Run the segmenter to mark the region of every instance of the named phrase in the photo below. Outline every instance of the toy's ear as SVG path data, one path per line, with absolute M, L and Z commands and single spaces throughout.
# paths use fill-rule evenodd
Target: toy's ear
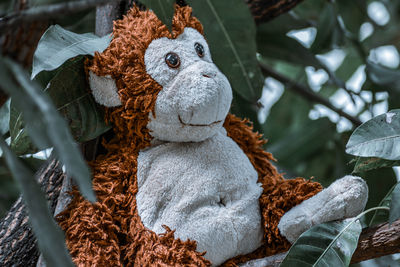
M 90 70 L 89 72 L 89 84 L 96 102 L 107 107 L 114 107 L 119 106 L 122 104 L 118 94 L 118 90 L 115 81 L 109 75 L 105 76 L 98 76 Z

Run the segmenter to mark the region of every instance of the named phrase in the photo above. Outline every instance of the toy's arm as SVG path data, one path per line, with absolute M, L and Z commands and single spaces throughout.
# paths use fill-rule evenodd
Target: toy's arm
M 283 235 L 292 243 L 304 232 L 314 225 L 330 221 L 353 217 L 361 213 L 365 206 L 367 201 L 368 192 L 368 188 L 364 180 L 358 177 L 348 175 L 336 181 L 327 188 L 316 195 L 296 206 L 282 216 L 278 226 L 282 235 Z

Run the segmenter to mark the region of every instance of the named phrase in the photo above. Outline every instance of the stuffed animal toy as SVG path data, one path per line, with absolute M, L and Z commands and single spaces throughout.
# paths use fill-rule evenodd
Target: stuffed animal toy
M 95 100 L 106 108 L 106 121 L 113 126 L 114 138 L 103 144 L 108 152 L 90 163 L 94 176 L 93 185 L 98 201 L 92 205 L 75 191 L 73 201 L 57 218 L 66 235 L 66 243 L 77 266 L 214 266 L 219 265 L 234 266 L 239 263 L 287 250 L 300 234 L 318 223 L 355 216 L 363 210 L 367 199 L 367 186 L 361 178 L 348 176 L 338 180 L 323 191 L 320 184 L 303 178 L 285 179 L 271 163 L 274 158 L 261 147 L 266 143 L 259 134 L 254 133 L 248 121 L 240 119 L 229 113 L 232 97 L 229 81 L 213 62 L 200 22 L 191 15 L 191 8 L 176 6 L 171 33 L 152 11 L 141 11 L 134 6 L 123 19 L 114 22 L 113 38 L 108 48 L 103 53 L 97 53 L 87 65 L 88 80 Z

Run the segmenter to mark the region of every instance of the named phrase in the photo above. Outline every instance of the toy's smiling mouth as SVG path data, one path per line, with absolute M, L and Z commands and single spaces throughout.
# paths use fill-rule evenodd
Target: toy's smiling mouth
M 183 122 L 183 121 L 180 116 L 179 114 L 178 117 L 178 118 L 181 124 L 186 126 L 190 126 L 201 127 L 212 126 L 221 122 L 223 121 L 221 120 L 217 121 L 207 124 L 192 124 Z

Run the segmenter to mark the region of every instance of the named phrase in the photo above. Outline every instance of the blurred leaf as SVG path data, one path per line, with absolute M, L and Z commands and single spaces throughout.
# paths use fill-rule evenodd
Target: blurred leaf
M 368 157 L 377 157 L 390 160 L 400 160 L 400 109 L 396 109 L 376 117 L 362 124 L 354 131 L 349 140 L 346 147 L 346 152 L 355 156 Z
M 108 47 L 111 40 L 111 36 L 107 35 L 101 38 L 90 33 L 82 34 L 78 34 L 68 31 L 57 25 L 53 25 L 44 33 L 40 40 L 34 55 L 32 73 L 32 79 L 39 73 L 44 70 L 48 71 L 56 69 L 69 59 L 81 55 L 93 55 L 96 51 L 101 52 Z
M 24 128 L 24 124 L 22 114 L 15 106 L 13 99 L 10 106 L 10 119 L 9 124 L 11 141 L 10 145 L 12 150 L 18 155 L 32 154 L 37 152 L 38 150 L 31 140 L 28 133 Z
M 355 50 L 356 49 L 349 47 L 351 48 L 345 49 L 346 55 L 342 63 L 336 71 L 336 76 L 342 80 L 345 81 L 349 80 L 351 77 L 355 72 L 363 63 L 363 61 Z
M 287 36 L 283 33 L 273 33 L 269 32 L 269 24 L 263 24 L 258 27 L 257 37 L 257 41 L 258 51 L 262 56 L 274 59 L 276 59 L 298 64 L 305 66 L 314 66 L 321 69 L 321 64 L 319 60 L 306 48 L 296 40 Z
M 302 2 L 293 9 L 294 12 L 301 17 L 304 18 L 311 20 L 315 20 L 316 21 L 320 16 L 323 9 L 326 5 L 327 4 L 325 1 L 315 0 L 308 0 Z
M 353 171 L 355 173 L 357 173 L 369 171 L 375 169 L 383 168 L 388 167 L 400 166 L 400 161 L 395 161 L 387 160 L 375 157 L 370 157 L 366 158 L 362 157 L 358 157 Z
M 369 227 L 386 222 L 387 222 L 389 217 L 389 213 L 387 211 L 381 210 L 376 210 L 374 214 L 369 223 Z M 396 185 L 394 185 L 389 191 L 379 204 L 378 206 L 383 207 L 390 207 L 390 205 L 392 197 L 393 190 L 395 189 Z
M 95 196 L 91 186 L 91 177 L 89 169 L 84 160 L 77 145 L 71 136 L 68 127 L 51 102 L 50 98 L 44 94 L 37 83 L 30 81 L 25 71 L 19 65 L 8 59 L 4 59 L 0 58 L 0 80 L 2 81 L 1 88 L 11 95 L 18 109 L 22 110 L 26 126 L 30 136 L 36 145 L 41 148 L 46 144 L 50 144 L 54 147 L 57 157 L 65 166 L 67 174 L 72 176 L 76 180 L 83 195 L 91 201 L 95 201 Z
M 362 230 L 361 224 L 358 219 L 351 219 L 353 220 L 337 221 L 316 225 L 301 235 L 297 241 L 293 244 L 280 266 L 282 267 L 295 266 L 327 266 L 344 267 L 349 265 L 352 256 L 357 246 L 359 236 Z
M 172 26 L 172 20 L 174 13 L 174 8 L 175 0 L 143 0 L 142 2 L 144 3 L 146 7 L 152 10 L 157 16 L 168 28 L 171 32 Z
M 0 218 L 4 218 L 3 217 L 9 209 L 14 202 L 18 197 L 20 193 L 18 187 L 15 182 L 10 172 L 3 162 L 4 157 L 0 159 Z
M 67 250 L 64 239 L 63 233 L 59 227 L 56 224 L 51 214 L 47 205 L 47 201 L 35 180 L 33 172 L 22 163 L 18 159 L 12 152 L 2 138 L 0 138 L 0 146 L 4 153 L 7 164 L 12 173 L 14 178 L 17 180 L 22 192 L 23 197 L 27 206 L 29 215 L 29 220 L 38 242 L 39 247 L 47 263 L 51 266 L 74 266 Z
M 297 17 L 296 15 L 288 13 L 285 13 L 280 15 L 272 20 L 257 25 L 257 31 L 261 28 L 262 28 L 264 32 L 285 34 L 293 30 L 299 30 L 310 27 L 313 25 L 311 23 L 303 19 Z
M 82 34 L 90 32 L 95 32 L 95 24 L 96 20 L 95 16 L 96 12 L 96 8 L 92 8 L 92 9 L 84 11 L 69 15 L 70 16 L 63 16 L 55 20 L 53 24 L 57 24 L 64 28 L 64 29 L 78 34 Z
M 9 131 L 10 110 L 10 100 L 7 101 L 7 102 L 3 104 L 0 108 L 0 134 L 3 135 Z
M 321 13 L 318 17 L 317 32 L 315 39 L 310 49 L 314 53 L 321 53 L 331 49 L 332 47 L 332 39 L 333 33 L 336 27 L 336 17 L 334 8 L 332 4 L 327 2 L 324 8 Z
M 205 36 L 208 41 L 213 58 L 215 63 L 228 78 L 234 90 L 250 103 L 256 104 L 260 96 L 264 82 L 256 57 L 257 52 L 255 38 L 256 31 L 254 20 L 246 4 L 243 0 L 221 0 L 215 1 L 207 0 L 203 1 L 193 0 L 189 0 L 188 2 L 193 8 L 194 15 L 199 18 L 204 26 Z M 226 11 L 229 6 L 229 12 Z
M 368 201 L 366 207 L 366 209 L 372 208 L 378 206 L 380 202 L 384 199 L 388 192 L 397 182 L 396 176 L 392 168 L 380 168 L 382 169 L 377 169 L 362 173 L 356 174 L 364 179 L 367 183 L 369 190 L 368 197 Z M 366 221 L 367 222 L 371 220 L 374 214 L 370 213 L 365 215 Z M 386 211 L 387 217 L 389 212 Z
M 389 222 L 391 223 L 395 221 L 399 218 L 400 218 L 400 183 L 397 183 L 397 184 L 393 190 L 391 198 L 390 207 Z
M 342 19 L 345 25 L 346 29 L 357 36 L 358 36 L 361 25 L 368 20 L 367 9 L 367 2 L 364 0 L 354 0 L 350 1 L 344 0 L 338 0 L 335 2 L 338 8 L 338 12 Z
M 393 70 L 382 66 L 372 62 L 373 61 L 367 61 L 366 70 L 367 75 L 368 75 L 372 82 L 373 82 L 379 85 L 388 86 L 387 90 L 394 89 L 399 90 L 400 86 L 400 71 Z

